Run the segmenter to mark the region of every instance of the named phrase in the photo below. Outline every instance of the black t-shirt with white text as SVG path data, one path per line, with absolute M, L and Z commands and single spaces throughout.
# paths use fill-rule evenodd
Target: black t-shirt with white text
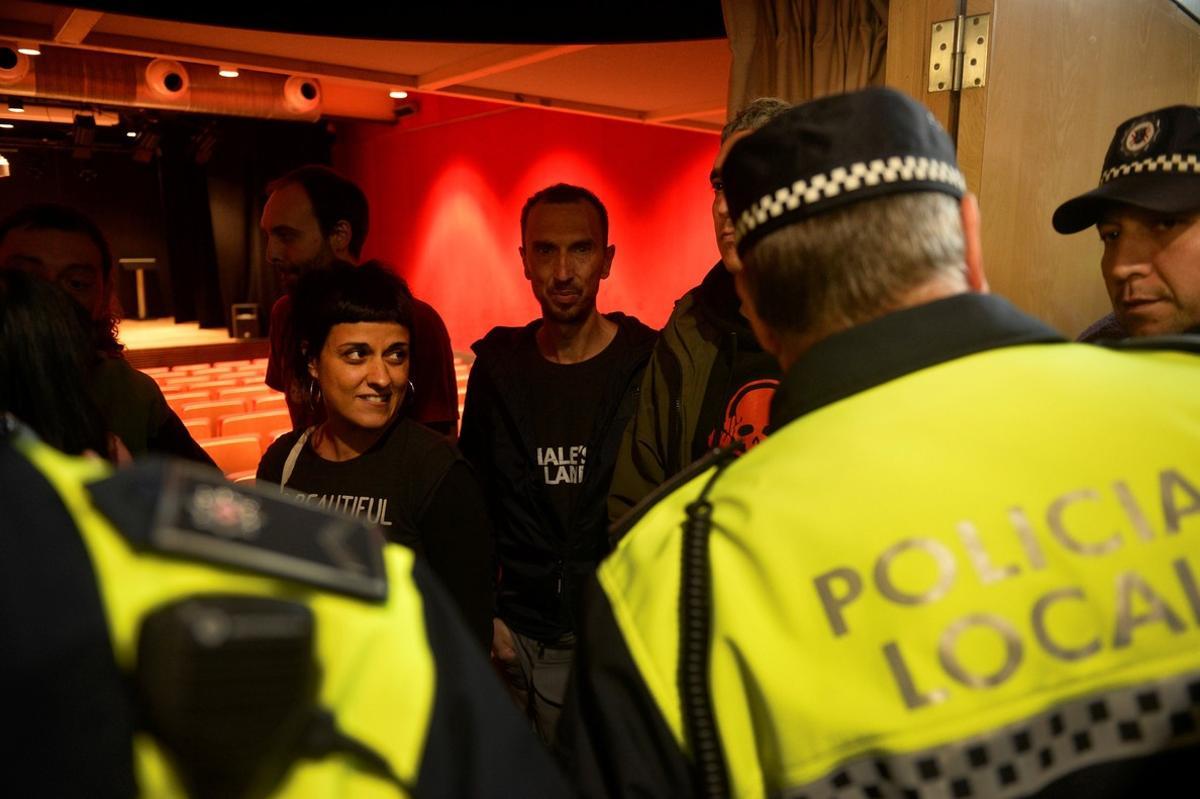
M 537 475 L 556 514 L 566 527 L 569 523 L 585 476 L 588 463 L 587 446 L 595 431 L 598 387 L 606 384 L 615 366 L 615 360 L 625 349 L 625 343 L 617 340 L 626 334 L 620 330 L 604 350 L 583 362 L 562 365 L 546 360 L 535 348 L 529 356 L 525 375 L 530 388 L 531 416 L 534 421 L 531 439 L 534 445 L 532 468 Z
M 482 642 L 490 642 L 492 601 L 492 529 L 482 491 L 471 467 L 444 437 L 409 418 L 398 418 L 373 447 L 352 460 L 337 462 L 324 459 L 313 450 L 311 440 L 304 445 L 282 493 L 319 508 L 345 513 L 378 527 L 392 541 L 410 547 L 424 557 L 458 603 L 468 625 Z M 280 484 L 285 461 L 303 431 L 296 430 L 279 438 L 263 455 L 257 475 L 259 481 Z

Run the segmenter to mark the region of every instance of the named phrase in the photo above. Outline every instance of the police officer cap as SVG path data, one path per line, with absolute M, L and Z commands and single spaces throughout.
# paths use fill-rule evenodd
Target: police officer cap
M 734 222 L 738 253 L 744 255 L 760 238 L 777 229 L 856 202 L 899 193 L 934 191 L 962 198 L 966 185 L 957 167 L 952 141 L 925 107 L 900 92 L 880 87 L 811 100 L 781 115 L 734 146 L 721 169 L 725 196 Z
M 1200 210 L 1200 106 L 1172 106 L 1135 117 L 1118 126 L 1105 157 L 1098 187 L 1060 205 L 1051 219 L 1055 230 L 1063 234 L 1079 232 L 1097 223 L 1107 207 L 1114 203 L 1125 204 L 1158 213 L 1184 213 Z

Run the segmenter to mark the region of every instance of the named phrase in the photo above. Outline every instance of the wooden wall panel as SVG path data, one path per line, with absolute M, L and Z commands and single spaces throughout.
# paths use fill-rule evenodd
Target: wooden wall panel
M 885 84 L 905 92 L 925 104 L 948 131 L 952 125 L 952 94 L 948 92 L 928 93 L 928 66 L 931 25 L 934 21 L 952 19 L 957 15 L 958 0 L 891 0 L 888 11 L 888 45 L 885 70 Z
M 988 86 L 992 78 L 992 62 L 989 57 L 988 81 L 984 86 L 979 88 L 964 88 L 960 95 L 957 124 L 956 139 L 958 160 L 969 190 L 980 195 L 983 168 L 984 148 L 986 137 Z M 967 0 L 964 16 L 968 18 L 982 14 L 991 14 L 993 31 L 997 15 L 994 0 Z

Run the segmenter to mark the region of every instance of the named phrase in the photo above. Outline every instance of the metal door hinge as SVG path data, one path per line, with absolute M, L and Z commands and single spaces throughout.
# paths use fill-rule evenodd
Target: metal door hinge
M 981 88 L 986 86 L 987 61 L 990 26 L 990 13 L 935 22 L 932 26 L 928 79 L 928 91 L 932 93 L 946 91 L 960 91 L 965 88 Z

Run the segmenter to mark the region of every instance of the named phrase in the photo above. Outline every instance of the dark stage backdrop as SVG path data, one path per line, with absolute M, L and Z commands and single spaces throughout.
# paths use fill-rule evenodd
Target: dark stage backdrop
M 127 153 L 98 151 L 85 161 L 73 158 L 69 150 L 28 147 L 6 155 L 12 166 L 12 175 L 0 182 L 0 216 L 6 216 L 26 204 L 50 202 L 72 206 L 89 215 L 106 233 L 115 259 L 124 257 L 155 258 L 162 270 L 147 273 L 146 285 L 149 309 L 155 315 L 171 315 L 175 311 L 166 274 L 167 250 L 159 188 L 157 164 L 136 163 Z M 136 312 L 133 274 L 118 271 L 118 297 L 126 315 Z
M 175 114 L 157 122 L 155 129 L 161 136 L 159 155 L 147 164 L 132 160 L 132 150 L 96 149 L 87 160 L 75 158 L 69 149 L 55 148 L 37 140 L 17 142 L 17 150 L 5 152 L 12 165 L 12 175 L 0 182 L 0 216 L 31 202 L 55 202 L 75 207 L 94 219 L 108 238 L 115 258 L 155 258 L 158 268 L 146 273 L 148 316 L 172 316 L 179 322 L 199 321 L 203 327 L 227 327 L 232 303 L 251 302 L 261 305 L 264 336 L 266 313 L 279 291 L 274 271 L 264 267 L 258 223 L 266 183 L 295 166 L 308 162 L 329 163 L 332 137 L 325 123 L 289 123 Z M 117 296 L 124 316 L 133 316 L 137 310 L 134 274 L 117 268 Z

